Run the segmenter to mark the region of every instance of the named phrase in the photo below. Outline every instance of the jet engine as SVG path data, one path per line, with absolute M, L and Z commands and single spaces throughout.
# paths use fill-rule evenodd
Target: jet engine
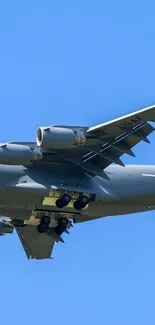
M 85 143 L 86 139 L 83 133 L 83 130 L 79 129 L 75 130 L 67 128 L 59 127 L 54 127 L 50 126 L 52 127 L 40 127 L 37 132 L 36 139 L 37 145 L 44 148 L 49 149 L 65 149 L 70 148 L 77 145 L 81 145 Z
M 0 218 L 0 236 L 1 236 L 7 233 L 12 233 L 14 229 L 13 225 L 8 221 L 2 218 Z
M 0 145 L 0 164 L 9 165 L 27 165 L 34 161 L 39 160 L 42 158 L 42 155 L 40 151 L 38 150 L 25 145 L 15 144 L 7 143 L 9 144 L 4 144 Z

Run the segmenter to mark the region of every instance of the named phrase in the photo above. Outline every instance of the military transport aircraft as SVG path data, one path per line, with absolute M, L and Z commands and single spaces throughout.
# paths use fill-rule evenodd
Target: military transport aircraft
M 15 228 L 28 258 L 37 259 L 51 258 L 54 243 L 63 242 L 62 234 L 67 231 L 73 224 L 103 217 L 140 212 L 155 209 L 155 166 L 143 166 L 133 165 L 125 166 L 120 157 L 124 154 L 134 156 L 132 148 L 141 141 L 149 142 L 148 137 L 155 129 L 150 123 L 155 121 L 155 105 L 111 121 L 92 127 L 57 125 L 38 128 L 36 135 L 36 142 L 11 142 L 0 144 L 0 214 L 5 217 L 0 218 L 0 234 L 12 233 Z

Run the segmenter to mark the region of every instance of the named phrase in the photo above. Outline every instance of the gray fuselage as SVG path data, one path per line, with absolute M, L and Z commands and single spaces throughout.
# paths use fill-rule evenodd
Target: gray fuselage
M 119 215 L 151 210 L 155 208 L 155 166 L 144 166 L 132 165 L 123 167 L 112 165 L 105 169 L 103 176 L 103 178 L 98 176 L 92 177 L 81 170 L 77 168 L 71 168 L 66 164 L 50 164 L 48 167 L 43 164 L 41 167 L 36 165 L 22 166 L 10 166 L 0 165 L 0 215 L 7 216 L 16 219 L 29 219 L 31 215 L 32 210 L 41 208 L 43 199 L 47 194 L 51 186 L 59 186 L 63 184 L 64 188 L 67 186 L 74 190 L 82 187 L 96 194 L 96 199 L 85 209 L 81 211 L 77 218 L 77 222 L 80 222 L 107 216 Z M 47 207 L 53 211 L 59 210 L 55 206 Z M 70 211 L 68 207 L 64 208 L 64 214 Z

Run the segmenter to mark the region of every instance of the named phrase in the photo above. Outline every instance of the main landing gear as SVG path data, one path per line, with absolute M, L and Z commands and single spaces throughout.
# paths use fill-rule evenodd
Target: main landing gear
M 38 232 L 41 233 L 45 233 L 48 228 L 49 228 L 50 222 L 50 217 L 47 215 L 43 215 L 42 219 L 41 217 L 41 222 L 40 223 L 37 227 Z
M 84 209 L 89 203 L 89 198 L 86 196 L 79 196 L 76 201 L 74 201 L 73 205 L 74 209 L 79 210 Z M 55 202 L 57 208 L 60 208 L 67 207 L 67 206 L 71 201 L 72 199 L 70 195 L 66 193 L 67 194 L 63 194 L 60 198 L 56 200 L 56 204 Z
M 78 198 L 73 204 L 74 209 L 79 210 L 80 210 L 86 207 L 89 203 L 89 200 L 86 196 L 82 196 Z
M 64 231 L 66 231 L 68 225 L 68 221 L 69 222 L 67 218 L 63 217 L 62 217 L 60 218 L 59 218 L 57 222 L 57 226 L 54 229 L 54 230 L 57 235 L 61 235 Z M 50 223 L 50 217 L 46 215 L 44 215 L 41 219 L 41 221 L 39 225 L 37 227 L 37 231 L 40 233 L 46 233 L 47 229 L 48 230 Z
M 68 223 L 68 219 L 64 217 L 63 217 L 59 219 L 58 222 L 58 223 L 54 230 L 55 230 L 55 231 L 57 235 L 61 235 L 67 228 Z
M 58 208 L 62 208 L 67 206 L 70 202 L 71 200 L 71 196 L 68 194 L 63 194 L 60 198 L 56 200 L 56 205 Z

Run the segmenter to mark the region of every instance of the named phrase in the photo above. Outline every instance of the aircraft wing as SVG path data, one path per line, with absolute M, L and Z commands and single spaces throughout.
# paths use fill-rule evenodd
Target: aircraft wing
M 137 144 L 142 141 L 150 143 L 149 139 L 147 137 L 154 131 L 154 127 L 149 122 L 155 122 L 155 105 L 138 111 L 92 127 L 57 125 L 53 125 L 56 127 L 70 129 L 76 133 L 82 132 L 82 139 L 84 139 L 81 144 L 77 144 L 66 149 L 65 146 L 59 149 L 46 149 L 46 146 L 41 147 L 42 159 L 34 162 L 34 163 L 39 165 L 43 163 L 48 165 L 49 163 L 54 162 L 65 164 L 66 163 L 69 169 L 69 164 L 84 170 L 92 176 L 97 175 L 109 179 L 104 169 L 113 163 L 124 166 L 123 161 L 120 159 L 123 154 L 127 154 L 134 157 L 135 155 L 132 149 Z M 22 144 L 30 146 L 34 149 L 38 148 L 36 143 L 10 142 L 14 144 Z M 49 131 L 51 126 L 42 128 L 46 131 L 45 132 Z M 62 142 L 65 142 L 64 138 Z
M 115 163 L 124 166 L 124 165 L 120 158 L 123 154 L 127 154 L 133 156 L 135 156 L 131 148 L 136 145 L 141 141 L 149 143 L 147 136 L 153 132 L 154 128 L 149 122 L 155 122 L 155 106 L 152 106 L 133 113 L 104 123 L 93 127 L 87 128 L 86 133 L 86 140 L 85 144 L 81 147 L 76 148 L 72 150 L 65 150 L 62 154 L 65 159 L 81 167 L 87 171 L 93 174 L 97 174 L 104 177 L 104 173 L 103 171 L 109 164 Z
M 40 234 L 34 226 L 29 225 L 25 227 L 15 227 L 18 235 L 26 254 L 28 259 L 32 258 L 37 260 L 40 259 L 51 258 L 51 254 L 54 246 L 55 240 L 52 236 L 47 236 L 47 234 Z

